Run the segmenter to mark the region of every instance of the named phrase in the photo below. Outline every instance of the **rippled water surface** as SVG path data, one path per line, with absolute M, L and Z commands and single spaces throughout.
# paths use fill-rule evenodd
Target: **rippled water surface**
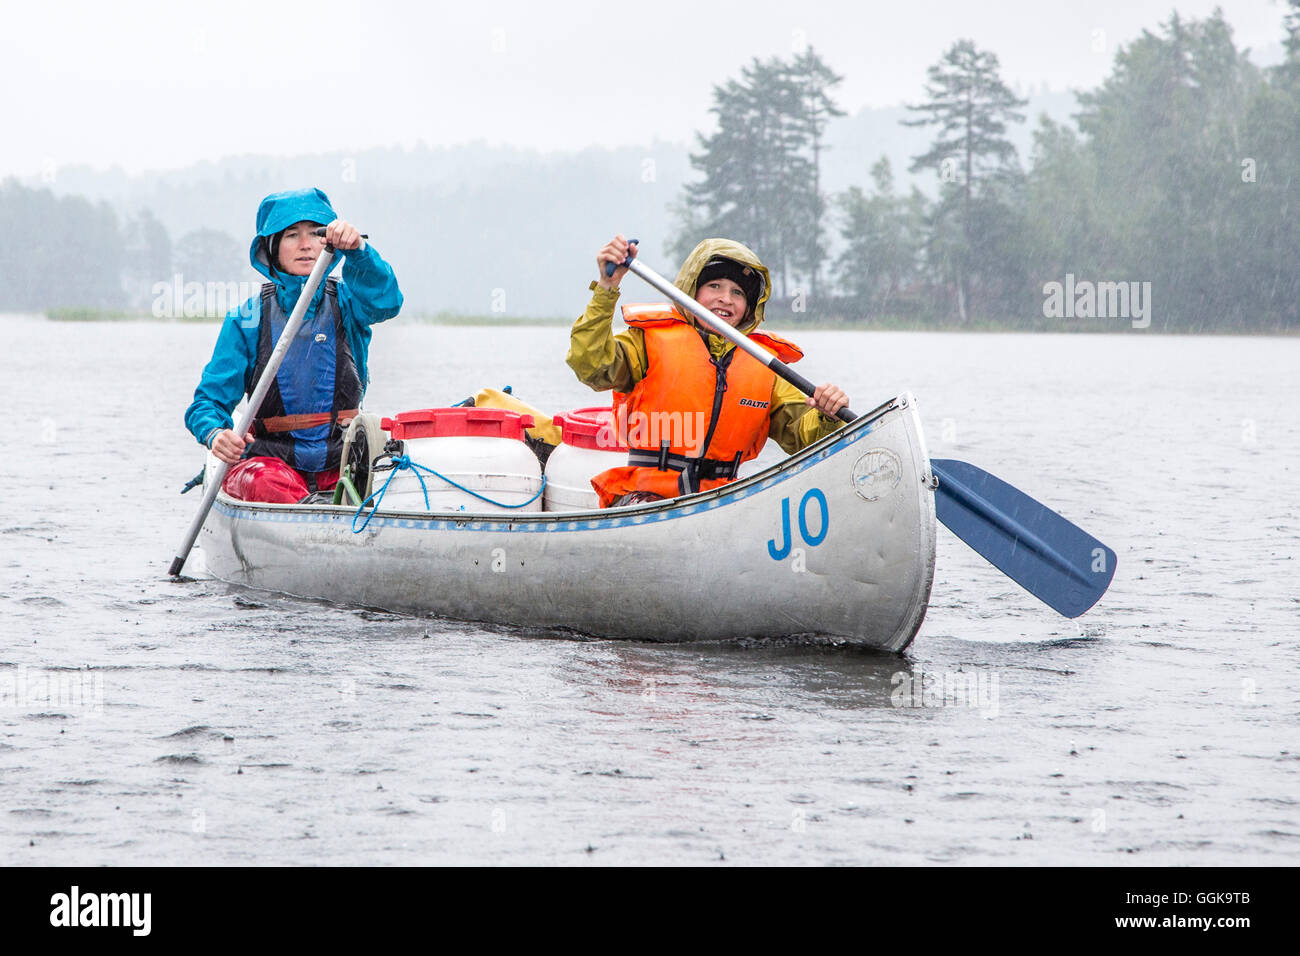
M 7 422 L 0 465 L 0 864 L 417 864 L 421 863 L 704 864 L 1293 864 L 1300 860 L 1300 593 L 1296 585 L 1300 540 L 1300 339 L 1158 337 L 1134 331 L 1105 336 L 802 332 L 804 375 L 843 384 L 861 412 L 904 388 L 917 394 L 932 455 L 970 460 L 1056 508 L 1115 548 L 1120 566 L 1108 596 L 1076 623 L 1054 615 L 941 529 L 932 604 L 919 636 L 903 658 L 821 646 L 645 645 L 415 618 L 247 591 L 208 579 L 171 583 L 165 573 L 198 499 L 175 494 L 202 462 L 180 419 L 217 334 L 215 325 L 56 323 L 5 315 Z M 561 328 L 466 329 L 401 324 L 376 330 L 368 408 L 385 413 L 454 402 L 484 385 L 506 385 L 549 412 L 593 403 L 562 363 L 568 332 Z M 728 588 L 725 553 L 699 568 Z

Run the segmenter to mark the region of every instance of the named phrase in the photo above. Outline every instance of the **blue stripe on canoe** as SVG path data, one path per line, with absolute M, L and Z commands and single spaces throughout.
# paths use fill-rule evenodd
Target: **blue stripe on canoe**
M 372 518 L 364 533 L 386 527 L 408 528 L 424 530 L 452 530 L 532 533 L 620 528 L 681 518 L 736 502 L 781 483 L 810 468 L 869 435 L 886 416 L 882 414 L 865 425 L 852 430 L 798 464 L 752 486 L 728 491 L 721 496 L 693 504 L 644 513 L 575 520 L 558 519 L 545 512 L 499 519 L 455 518 L 452 512 L 444 513 L 449 517 L 429 518 L 386 517 L 381 511 Z M 356 510 L 330 513 L 284 506 L 249 503 L 233 506 L 218 498 L 213 508 L 233 520 L 323 524 L 351 523 Z

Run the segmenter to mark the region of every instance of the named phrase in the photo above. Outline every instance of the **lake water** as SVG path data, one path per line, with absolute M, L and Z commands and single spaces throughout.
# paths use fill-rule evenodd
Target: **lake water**
M 1112 588 L 1092 612 L 1072 623 L 1039 604 L 941 528 L 931 611 L 904 658 L 814 646 L 649 645 L 511 631 L 294 600 L 201 579 L 174 584 L 165 573 L 199 498 L 176 493 L 203 460 L 180 420 L 217 334 L 213 324 L 55 324 L 36 317 L 2 316 L 8 409 L 0 471 L 0 865 L 529 863 L 534 864 L 1294 864 L 1300 860 L 1300 590 L 1300 339 L 1160 337 L 1125 328 L 1110 336 L 801 332 L 803 375 L 844 385 L 860 412 L 905 389 L 917 395 L 932 455 L 970 460 L 1057 509 L 1111 546 L 1120 561 Z M 505 386 L 548 412 L 596 403 L 563 364 L 568 330 L 552 327 L 476 329 L 401 324 L 376 329 L 368 409 L 383 413 L 455 402 L 485 385 Z M 928 692 L 901 695 L 900 673 Z

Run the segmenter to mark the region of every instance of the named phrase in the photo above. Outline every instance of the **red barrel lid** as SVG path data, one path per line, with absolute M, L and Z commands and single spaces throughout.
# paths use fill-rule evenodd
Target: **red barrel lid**
M 614 417 L 613 409 L 608 407 L 588 407 L 573 410 L 556 416 L 551 421 L 561 429 L 562 443 L 581 448 L 627 453 L 629 447 L 620 441 L 613 427 Z
M 382 418 L 381 426 L 391 433 L 392 438 L 401 440 L 420 438 L 462 437 L 487 437 L 523 440 L 526 429 L 533 426 L 533 417 L 510 410 L 468 407 L 453 407 L 416 410 L 400 413 L 393 418 Z

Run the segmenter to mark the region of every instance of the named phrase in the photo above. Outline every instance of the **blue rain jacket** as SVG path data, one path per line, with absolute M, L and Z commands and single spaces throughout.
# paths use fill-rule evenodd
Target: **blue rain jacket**
M 257 361 L 261 306 L 259 295 L 225 316 L 215 349 L 184 418 L 187 429 L 205 446 L 213 431 L 233 427 L 232 413 L 252 384 L 251 377 Z M 332 270 L 343 260 L 342 280 L 336 289 L 346 335 L 363 389 L 369 380 L 367 363 L 372 324 L 397 316 L 404 301 L 392 269 L 365 239 L 360 249 L 336 252 Z M 317 188 L 275 193 L 263 199 L 257 214 L 257 233 L 250 248 L 251 265 L 275 284 L 277 302 L 286 315 L 292 312 L 308 277 L 287 275 L 270 267 L 262 240 L 300 221 L 310 221 L 326 224 L 338 218 L 324 193 Z M 322 280 L 304 317 L 304 326 L 311 326 L 326 288 Z M 324 361 L 332 362 L 332 350 L 316 350 Z M 333 381 L 333 365 L 319 369 Z M 291 350 L 285 361 L 286 366 L 295 354 Z M 302 380 L 302 370 L 295 370 L 295 377 Z M 291 415 L 301 409 L 286 409 Z

